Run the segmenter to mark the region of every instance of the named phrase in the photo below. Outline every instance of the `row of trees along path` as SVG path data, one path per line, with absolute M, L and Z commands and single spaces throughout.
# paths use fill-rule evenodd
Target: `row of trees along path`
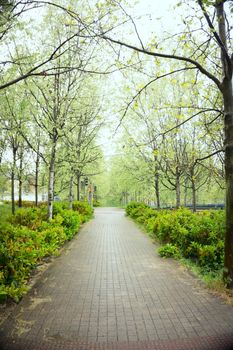
M 57 67 L 51 67 L 51 63 L 56 62 L 59 67 L 59 57 L 67 51 L 61 51 L 67 43 L 71 42 L 73 38 L 82 38 L 88 40 L 95 40 L 97 44 L 104 40 L 112 45 L 123 47 L 143 55 L 154 57 L 162 61 L 167 60 L 174 60 L 183 63 L 186 69 L 193 68 L 208 79 L 219 91 L 222 97 L 222 101 L 224 108 L 224 122 L 225 138 L 224 142 L 225 154 L 226 201 L 226 228 L 225 251 L 225 276 L 227 279 L 229 287 L 233 287 L 233 179 L 233 105 L 232 82 L 232 53 L 229 51 L 231 47 L 230 38 L 228 34 L 229 25 L 228 15 L 224 8 L 229 5 L 229 13 L 231 13 L 232 1 L 218 0 L 213 1 L 201 0 L 193 1 L 194 10 L 197 9 L 202 21 L 204 19 L 207 25 L 208 37 L 208 44 L 213 47 L 211 60 L 207 64 L 201 59 L 195 58 L 195 52 L 188 57 L 146 49 L 140 39 L 140 46 L 135 46 L 117 39 L 116 34 L 110 35 L 113 28 L 105 27 L 109 25 L 102 21 L 103 17 L 99 16 L 98 20 L 89 17 L 83 18 L 72 8 L 63 6 L 45 1 L 31 1 L 27 0 L 19 2 L 9 1 L 5 0 L 1 6 L 1 12 L 4 16 L 1 15 L 1 41 L 3 41 L 12 28 L 12 22 L 16 17 L 19 18 L 22 13 L 34 7 L 43 6 L 54 6 L 65 12 L 66 16 L 70 17 L 74 26 L 77 25 L 77 30 L 73 32 L 67 32 L 67 37 L 59 43 L 49 56 L 37 64 L 12 79 L 9 79 L 7 74 L 2 78 L 0 88 L 2 90 L 6 89 L 15 84 L 30 77 L 52 75 L 57 76 Z M 99 6 L 108 13 L 111 9 L 111 4 L 106 2 Z M 52 141 L 56 142 L 58 135 L 56 130 Z M 215 71 L 216 64 L 221 69 L 221 73 Z M 113 2 L 112 8 L 123 5 Z M 215 53 L 218 48 L 220 60 L 216 57 Z M 56 153 L 55 152 L 52 147 L 52 152 L 51 161 Z M 50 171 L 51 176 L 50 180 L 51 184 L 53 180 L 52 176 L 53 171 Z M 59 72 L 64 71 L 64 67 L 60 67 Z M 187 30 L 191 33 L 192 29 L 187 26 Z M 50 195 L 49 197 L 49 207 L 51 211 Z M 23 61 L 22 57 L 17 63 L 18 64 Z M 210 16 L 212 11 L 214 11 L 214 16 Z M 81 67 L 84 72 L 86 67 Z M 68 69 L 69 64 L 65 65 Z M 52 162 L 49 167 L 52 168 Z

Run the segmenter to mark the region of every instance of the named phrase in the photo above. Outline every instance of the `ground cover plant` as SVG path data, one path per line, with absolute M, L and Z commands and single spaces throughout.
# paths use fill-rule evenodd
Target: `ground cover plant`
M 224 250 L 225 214 L 223 210 L 209 211 L 205 211 L 194 213 L 185 208 L 174 210 L 161 210 L 159 211 L 152 209 L 143 203 L 131 202 L 126 209 L 126 214 L 142 225 L 150 235 L 154 239 L 162 245 L 158 250 L 159 254 L 163 257 L 169 257 L 190 259 L 192 263 L 200 267 L 203 273 L 210 272 L 214 272 L 218 273 L 223 268 Z
M 27 290 L 27 282 L 31 272 L 37 265 L 42 263 L 45 257 L 56 255 L 59 253 L 59 249 L 67 240 L 71 240 L 74 235 L 78 232 L 81 224 L 91 218 L 92 214 L 92 209 L 88 204 L 80 202 L 74 202 L 73 210 L 68 209 L 68 203 L 54 203 L 54 215 L 52 220 L 47 221 L 47 208 L 44 204 L 38 208 L 29 206 L 18 209 L 15 215 L 7 215 L 6 219 L 0 223 L 0 302 L 11 296 L 17 303 Z M 5 213 L 3 206 L 1 206 L 0 212 Z

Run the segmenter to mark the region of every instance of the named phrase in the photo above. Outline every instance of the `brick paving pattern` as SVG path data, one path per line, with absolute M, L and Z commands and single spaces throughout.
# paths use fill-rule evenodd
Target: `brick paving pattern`
M 32 289 L 15 308 L 13 312 L 0 326 L 0 350 L 58 350 L 62 349 L 73 350 L 139 350 L 148 349 L 171 350 L 233 350 L 233 307 L 227 305 L 220 299 L 208 293 L 196 280 L 174 261 L 161 259 L 155 252 L 155 246 L 148 237 L 139 230 L 133 222 L 124 216 L 124 210 L 98 207 L 95 212 L 95 219 L 85 225 L 79 234 L 66 247 L 63 252 L 44 273 Z

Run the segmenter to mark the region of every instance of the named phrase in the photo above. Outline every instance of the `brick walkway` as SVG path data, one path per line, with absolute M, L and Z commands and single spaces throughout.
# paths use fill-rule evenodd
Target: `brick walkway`
M 14 309 L 13 313 L 0 327 L 0 350 L 50 350 L 67 349 L 84 350 L 99 349 L 140 350 L 144 349 L 191 350 L 228 350 L 233 349 L 233 307 L 224 304 L 220 299 L 216 298 L 200 287 L 197 281 L 174 262 L 162 259 L 155 253 L 155 247 L 148 238 L 128 219 L 124 217 L 124 211 L 117 209 L 101 208 L 96 210 L 95 219 L 85 225 L 78 236 L 68 244 L 63 252 L 44 273 L 32 289 Z

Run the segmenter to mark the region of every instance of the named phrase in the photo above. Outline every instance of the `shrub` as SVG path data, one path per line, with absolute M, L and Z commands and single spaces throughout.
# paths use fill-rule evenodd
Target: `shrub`
M 40 232 L 40 235 L 43 242 L 44 243 L 42 248 L 44 248 L 43 251 L 43 256 L 49 255 L 52 254 L 66 241 L 67 237 L 66 235 L 63 227 L 57 227 L 59 226 L 52 227 L 52 224 L 51 227 L 48 228 L 43 231 Z M 49 253 L 48 251 L 49 249 Z
M 1 271 L 3 274 L 3 280 L 4 284 L 9 285 L 15 285 L 16 288 L 21 284 L 25 282 L 28 277 L 30 272 L 35 266 L 37 261 L 40 256 L 40 248 L 42 241 L 41 237 L 37 235 L 35 231 L 31 230 L 26 227 L 13 226 L 9 224 L 4 227 L 5 228 L 0 228 L 1 243 L 0 248 L 0 261 Z
M 83 222 L 84 222 L 92 217 L 93 213 L 93 209 L 91 207 L 87 202 L 75 201 L 73 203 L 73 210 L 78 212 L 78 213 L 82 215 L 83 219 L 82 217 Z
M 146 231 L 153 237 L 154 227 L 155 217 L 150 217 L 152 218 L 149 218 L 145 224 Z
M 220 240 L 217 244 L 218 245 L 203 245 L 199 243 L 193 241 L 189 248 L 189 257 L 195 258 L 200 266 L 214 269 L 218 269 L 219 267 L 223 265 L 224 249 L 224 242 Z
M 53 216 L 57 216 L 55 215 L 60 214 L 62 213 L 64 209 L 68 209 L 68 203 L 66 202 L 53 202 Z
M 3 283 L 3 282 L 0 281 L 0 303 L 4 302 L 7 298 L 8 293 L 6 289 L 6 287 Z
M 15 225 L 27 226 L 29 228 L 33 229 L 37 229 L 41 224 L 43 220 L 46 220 L 47 214 L 46 210 L 45 209 L 35 208 L 20 208 L 22 209 L 18 209 L 14 216 L 13 215 L 9 218 L 9 222 Z
M 150 208 L 144 203 L 132 202 L 128 204 L 126 208 L 126 214 L 135 219 L 142 215 L 143 215 L 144 212 L 146 208 Z
M 144 207 L 146 208 L 141 211 L 143 212 L 141 213 L 140 213 L 141 209 L 139 212 L 138 210 L 138 214 L 141 214 L 136 218 L 136 221 L 145 225 L 146 226 L 149 219 L 154 218 L 157 216 L 157 211 L 154 209 L 148 207 Z
M 137 202 L 130 202 L 127 206 L 125 210 L 127 215 L 130 216 L 131 212 L 131 210 L 138 207 L 139 203 Z
M 126 213 L 131 216 L 134 220 L 143 224 L 146 229 L 154 239 L 158 240 L 161 243 L 166 245 L 159 250 L 163 256 L 177 256 L 177 250 L 181 256 L 194 260 L 200 266 L 209 269 L 217 269 L 222 268 L 223 264 L 224 248 L 225 216 L 224 211 L 208 211 L 197 213 L 192 213 L 189 209 L 183 208 L 176 210 L 165 210 L 157 211 L 150 208 L 144 204 L 132 202 L 126 209 Z
M 79 214 L 73 211 L 69 210 L 63 210 L 62 216 L 63 218 L 62 226 L 64 227 L 64 231 L 68 240 L 70 240 L 78 230 L 82 221 L 82 216 Z
M 101 204 L 98 200 L 94 199 L 93 202 L 93 206 L 96 207 L 100 207 L 101 205 Z
M 26 283 L 32 269 L 36 267 L 44 257 L 57 254 L 59 248 L 63 245 L 65 241 L 70 240 L 77 232 L 81 223 L 87 220 L 92 214 L 92 210 L 87 204 L 79 203 L 76 206 L 76 211 L 67 209 L 68 204 L 60 202 L 54 204 L 54 216 L 52 220 L 47 221 L 47 207 L 35 208 L 22 208 L 18 210 L 14 216 L 10 216 L 7 223 L 7 221 L 0 225 L 0 301 L 5 299 L 7 295 L 18 301 L 27 290 Z
M 159 252 L 160 256 L 168 258 L 169 257 L 178 258 L 180 256 L 179 251 L 177 247 L 177 246 L 170 244 L 172 243 L 168 243 L 158 249 L 158 254 Z
M 198 237 L 198 241 L 203 244 L 214 244 L 218 242 L 220 238 L 220 240 L 224 240 L 225 232 L 225 212 L 223 211 L 209 211 L 207 212 L 202 212 L 201 214 L 197 213 L 192 215 L 196 218 L 195 226 L 194 224 L 192 228 L 191 227 L 191 231 L 194 237 Z

